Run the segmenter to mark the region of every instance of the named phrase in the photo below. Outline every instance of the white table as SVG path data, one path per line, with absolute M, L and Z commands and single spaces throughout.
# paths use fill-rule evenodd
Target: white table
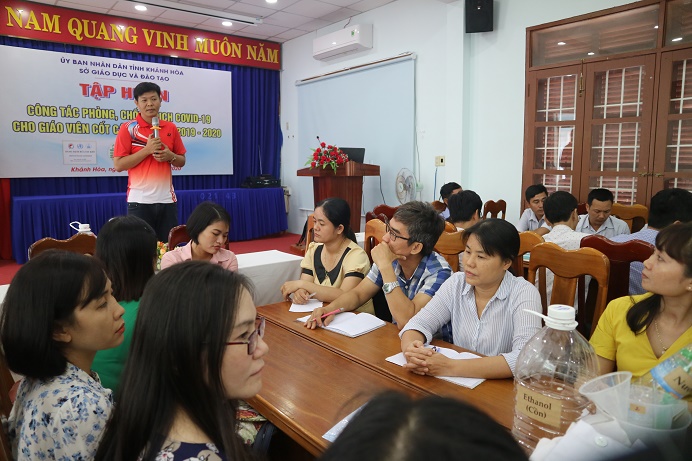
M 255 286 L 255 303 L 259 306 L 283 301 L 280 289 L 284 281 L 300 279 L 300 263 L 303 258 L 299 256 L 275 250 L 264 251 L 236 255 L 238 260 L 239 272 L 249 278 Z

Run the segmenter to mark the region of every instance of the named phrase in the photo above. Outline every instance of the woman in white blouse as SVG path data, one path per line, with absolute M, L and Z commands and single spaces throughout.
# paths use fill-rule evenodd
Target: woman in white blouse
M 538 290 L 524 279 L 513 275 L 508 270 L 518 253 L 520 243 L 518 233 L 513 225 L 503 219 L 486 219 L 465 230 L 466 248 L 463 254 L 464 272 L 455 273 L 442 286 L 430 302 L 409 321 L 400 334 L 402 350 L 407 358 L 406 367 L 415 374 L 438 376 L 458 376 L 484 378 L 505 378 L 513 376 L 516 359 L 522 347 L 541 327 L 540 319 L 524 310 L 542 311 Z M 451 320 L 454 344 L 487 356 L 482 358 L 469 360 L 453 360 L 425 346 L 440 327 Z
M 14 460 L 88 460 L 93 458 L 113 405 L 111 391 L 102 387 L 98 376 L 91 368 L 96 352 L 122 344 L 125 327 L 122 317 L 125 309 L 113 298 L 111 283 L 97 259 L 75 253 L 50 250 L 29 261 L 15 274 L 3 303 L 2 326 L 1 330 L 2 344 L 9 368 L 14 372 L 25 376 L 18 388 L 17 397 L 8 420 L 8 433 Z

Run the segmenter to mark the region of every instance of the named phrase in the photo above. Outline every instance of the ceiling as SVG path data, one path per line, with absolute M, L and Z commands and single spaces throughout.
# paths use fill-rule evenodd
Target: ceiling
M 219 33 L 277 42 L 284 42 L 386 4 L 396 0 L 279 0 L 271 5 L 264 0 L 167 0 L 172 2 L 262 19 L 262 24 L 254 26 L 236 22 L 230 27 L 221 26 L 221 19 L 158 7 L 148 6 L 145 12 L 135 10 L 136 3 L 122 0 L 31 0 L 35 2 L 86 11 L 149 21 L 165 24 L 212 31 Z

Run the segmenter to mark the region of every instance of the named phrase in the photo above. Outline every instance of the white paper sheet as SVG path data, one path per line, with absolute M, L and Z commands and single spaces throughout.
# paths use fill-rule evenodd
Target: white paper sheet
M 447 376 L 434 376 L 437 378 L 445 380 L 455 384 L 473 389 L 483 382 L 486 379 L 478 378 L 455 377 Z M 468 352 L 458 352 L 452 349 L 448 348 L 432 346 L 436 352 L 440 353 L 451 359 L 457 360 L 462 359 L 469 359 L 480 358 L 479 356 Z M 385 359 L 389 362 L 403 367 L 407 360 L 402 352 Z

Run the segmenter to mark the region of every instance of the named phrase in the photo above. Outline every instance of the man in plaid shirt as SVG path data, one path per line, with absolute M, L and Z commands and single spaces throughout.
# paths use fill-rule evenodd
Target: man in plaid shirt
M 333 315 L 322 320 L 320 316 L 337 309 L 344 311 L 353 311 L 370 299 L 374 298 L 376 314 L 380 317 L 387 318 L 390 313 L 392 320 L 401 329 L 413 316 L 429 302 L 445 280 L 452 275 L 451 267 L 440 255 L 432 250 L 444 229 L 444 221 L 429 203 L 413 201 L 400 206 L 387 224 L 387 231 L 378 245 L 371 250 L 373 264 L 369 273 L 355 288 L 341 295 L 326 308 L 315 309 L 305 325 L 310 328 L 329 323 L 333 320 Z M 382 290 L 388 312 L 378 309 L 377 294 Z

